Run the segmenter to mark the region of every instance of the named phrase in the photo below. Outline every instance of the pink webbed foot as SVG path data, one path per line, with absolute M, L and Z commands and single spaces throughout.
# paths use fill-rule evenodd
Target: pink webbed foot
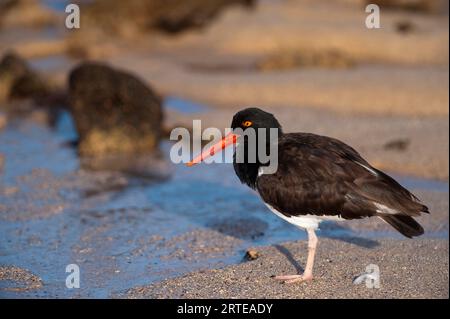
M 313 278 L 313 276 L 304 274 L 302 275 L 296 274 L 298 275 L 284 275 L 276 276 L 272 277 L 276 280 L 278 280 L 282 281 L 287 284 L 295 283 L 300 282 L 311 281 Z

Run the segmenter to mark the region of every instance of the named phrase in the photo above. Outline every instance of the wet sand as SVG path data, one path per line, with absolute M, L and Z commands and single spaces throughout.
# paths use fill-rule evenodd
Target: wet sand
M 0 266 L 0 281 L 5 281 L 10 284 L 13 284 L 10 286 L 2 287 L 2 290 L 6 291 L 15 292 L 21 292 L 38 289 L 42 288 L 42 280 L 28 271 L 14 266 Z
M 4 273 L 0 278 L 0 296 L 16 298 L 88 298 L 129 297 L 127 291 L 154 284 L 194 272 L 182 285 L 189 288 L 197 282 L 195 271 L 206 271 L 232 265 L 231 269 L 250 266 L 241 263 L 246 250 L 252 247 L 263 254 L 256 262 L 273 259 L 266 253 L 281 243 L 305 238 L 305 233 L 286 223 L 270 212 L 255 194 L 239 183 L 230 165 L 201 165 L 191 168 L 174 164 L 171 179 L 160 181 L 146 181 L 115 172 L 94 172 L 81 169 L 75 152 L 63 143 L 74 133 L 69 128 L 58 127 L 53 131 L 40 125 L 18 122 L 14 126 L 8 126 L 0 136 L 0 152 L 4 154 L 5 162 L 0 189 L 0 248 L 3 252 L 0 261 Z M 349 241 L 368 247 L 351 249 L 355 261 L 373 253 L 381 257 L 379 247 L 385 247 L 383 258 L 401 266 L 407 257 L 397 260 L 397 254 L 405 252 L 396 245 L 412 245 L 408 255 L 419 263 L 425 258 L 435 258 L 417 247 L 418 244 L 431 249 L 430 242 L 448 246 L 448 184 L 399 177 L 399 180 L 430 206 L 431 215 L 419 218 L 426 231 L 424 239 L 406 241 L 390 227 L 376 218 L 340 223 L 322 223 L 319 237 L 327 239 L 320 245 L 321 255 L 333 260 L 332 267 L 348 269 L 348 260 L 331 256 L 340 246 L 345 251 Z M 70 263 L 78 263 L 82 272 L 82 287 L 78 290 L 65 289 L 65 266 Z M 426 265 L 431 269 L 447 269 L 445 254 L 439 254 L 439 259 L 430 259 Z M 290 249 L 303 265 L 306 245 L 304 241 Z M 438 286 L 448 282 L 448 278 L 434 277 L 436 283 L 421 275 L 417 282 Z M 440 297 L 444 293 L 440 290 L 419 291 L 422 295 Z M 284 267 L 280 271 L 289 271 L 289 260 L 274 255 Z M 258 276 L 266 278 L 274 272 L 268 268 L 261 268 Z M 423 268 L 411 268 L 410 276 L 420 274 Z M 166 142 L 163 146 L 163 153 L 168 155 L 170 144 Z M 353 268 L 349 274 L 355 275 L 364 265 Z M 264 297 L 263 290 L 254 290 L 255 296 Z M 141 294 L 140 297 L 156 297 L 160 295 Z M 345 288 L 346 293 L 353 291 L 350 284 Z M 241 288 L 248 288 L 243 280 Z M 411 250 L 420 249 L 420 255 Z M 279 291 L 279 297 L 288 296 Z M 28 143 L 16 143 L 24 139 Z
M 369 249 L 358 245 L 358 241 L 347 243 L 337 240 L 321 239 L 319 243 L 315 268 L 315 279 L 309 283 L 283 284 L 269 277 L 273 275 L 297 273 L 305 263 L 307 247 L 306 242 L 290 242 L 274 246 L 256 248 L 261 256 L 255 260 L 220 269 L 197 272 L 151 285 L 134 288 L 127 292 L 127 298 L 422 298 L 448 298 L 449 262 L 449 249 L 447 240 L 420 239 L 412 240 L 378 240 L 379 246 Z M 364 282 L 358 286 L 352 283 L 354 278 L 365 272 L 365 267 L 370 264 L 377 264 L 380 270 L 380 288 L 368 289 Z

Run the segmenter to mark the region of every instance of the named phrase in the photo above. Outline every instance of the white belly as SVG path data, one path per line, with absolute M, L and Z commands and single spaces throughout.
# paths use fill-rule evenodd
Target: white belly
M 266 202 L 266 206 L 275 214 L 279 217 L 296 226 L 303 229 L 316 229 L 319 227 L 319 223 L 324 220 L 329 220 L 336 221 L 343 220 L 340 216 L 319 216 L 313 215 L 291 216 L 289 217 L 284 215 L 278 211 L 268 204 Z

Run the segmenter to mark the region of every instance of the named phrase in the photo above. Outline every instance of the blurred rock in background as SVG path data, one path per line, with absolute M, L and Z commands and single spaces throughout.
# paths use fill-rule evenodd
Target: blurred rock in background
M 296 51 L 290 51 L 288 50 L 269 55 L 261 59 L 257 64 L 257 69 L 264 72 L 279 70 L 287 70 L 297 68 L 302 68 L 315 67 L 332 69 L 347 68 L 352 67 L 354 63 L 351 58 L 344 55 L 338 51 L 331 50 L 329 51 L 315 52 L 306 50 Z
M 130 0 L 126 1 L 118 0 L 99 0 L 85 3 L 81 8 L 85 15 L 85 19 L 83 23 L 100 27 L 105 31 L 110 34 L 128 35 L 151 30 L 157 30 L 169 33 L 177 33 L 188 29 L 202 27 L 206 25 L 218 15 L 223 10 L 227 7 L 234 5 L 241 5 L 245 7 L 251 7 L 255 4 L 256 0 Z
M 37 99 L 41 98 L 48 93 L 48 88 L 44 80 L 37 73 L 33 71 L 25 60 L 15 53 L 9 53 L 4 55 L 0 62 L 0 101 L 28 98 Z
M 57 15 L 49 9 L 41 5 L 39 0 L 0 0 L 0 28 L 13 27 L 42 27 L 53 26 L 57 24 L 59 20 Z
M 419 13 L 441 13 L 448 8 L 448 1 L 444 0 L 365 0 L 365 5 L 372 4 L 376 4 L 383 8 L 393 10 L 402 10 Z
M 18 116 L 36 120 L 41 123 L 47 125 L 54 125 L 60 111 L 67 103 L 67 95 L 65 89 L 57 86 L 44 76 L 32 68 L 30 64 L 21 56 L 13 52 L 8 52 L 0 59 L 0 108 L 7 114 L 14 116 Z
M 161 133 L 163 114 L 160 99 L 151 88 L 133 75 L 99 63 L 86 62 L 77 67 L 70 73 L 69 82 L 71 109 L 79 137 L 79 151 L 81 155 L 88 156 L 115 154 L 137 154 L 148 153 L 157 148 Z

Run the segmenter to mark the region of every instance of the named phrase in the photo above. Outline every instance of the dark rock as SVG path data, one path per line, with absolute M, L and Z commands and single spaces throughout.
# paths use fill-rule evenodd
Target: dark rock
M 192 27 L 202 27 L 212 20 L 221 10 L 230 5 L 238 4 L 250 7 L 256 2 L 252 0 L 189 0 L 174 0 L 170 1 L 159 1 L 159 2 L 168 4 L 166 11 L 160 16 L 156 18 L 153 24 L 158 29 L 171 33 L 176 33 Z
M 29 68 L 25 60 L 13 53 L 8 53 L 3 56 L 0 62 L 0 102 L 8 99 L 10 95 L 11 88 L 17 80 L 29 72 Z
M 176 33 L 190 28 L 203 27 L 211 21 L 225 8 L 236 4 L 251 7 L 257 0 L 130 0 L 126 1 L 118 0 L 97 0 L 85 4 L 81 9 L 84 14 L 86 22 L 94 24 L 113 34 L 121 33 L 146 31 L 150 29 L 155 29 L 170 33 Z M 120 15 L 116 14 L 120 11 Z
M 30 72 L 18 78 L 12 85 L 9 97 L 11 99 L 32 98 L 36 100 L 42 99 L 49 94 L 49 89 L 40 76 L 33 72 Z
M 413 32 L 416 28 L 416 27 L 411 21 L 407 20 L 403 20 L 395 23 L 395 28 L 397 32 L 405 34 Z
M 399 139 L 394 139 L 384 144 L 384 149 L 389 150 L 400 151 L 404 151 L 408 148 L 410 144 L 410 140 L 407 138 L 397 138 Z
M 25 117 L 34 121 L 53 126 L 58 118 L 60 109 L 67 104 L 65 97 L 67 92 L 59 91 L 51 86 L 46 79 L 36 72 L 30 67 L 25 59 L 14 53 L 6 53 L 0 62 L 0 102 L 3 110 L 11 117 Z
M 9 75 L 15 78 L 25 75 L 26 73 L 30 71 L 27 62 L 22 58 L 18 55 L 12 52 L 10 52 L 5 54 L 0 62 L 0 67 L 1 75 Z
M 38 100 L 48 95 L 49 89 L 44 79 L 31 69 L 26 61 L 21 57 L 14 53 L 6 53 L 0 62 L 0 101 L 10 101 L 16 99 L 30 98 L 34 100 Z
M 134 153 L 149 153 L 157 147 L 160 138 L 163 115 L 160 98 L 145 84 L 141 80 L 130 74 L 99 63 L 83 63 L 70 72 L 69 83 L 71 110 L 79 136 L 79 143 L 78 148 L 81 155 L 91 156 Z
M 355 63 L 351 58 L 338 51 L 332 50 L 327 51 L 284 51 L 265 57 L 258 62 L 256 66 L 257 70 L 265 72 L 269 71 L 286 70 L 298 68 L 327 68 L 331 69 L 348 68 L 353 67 Z

